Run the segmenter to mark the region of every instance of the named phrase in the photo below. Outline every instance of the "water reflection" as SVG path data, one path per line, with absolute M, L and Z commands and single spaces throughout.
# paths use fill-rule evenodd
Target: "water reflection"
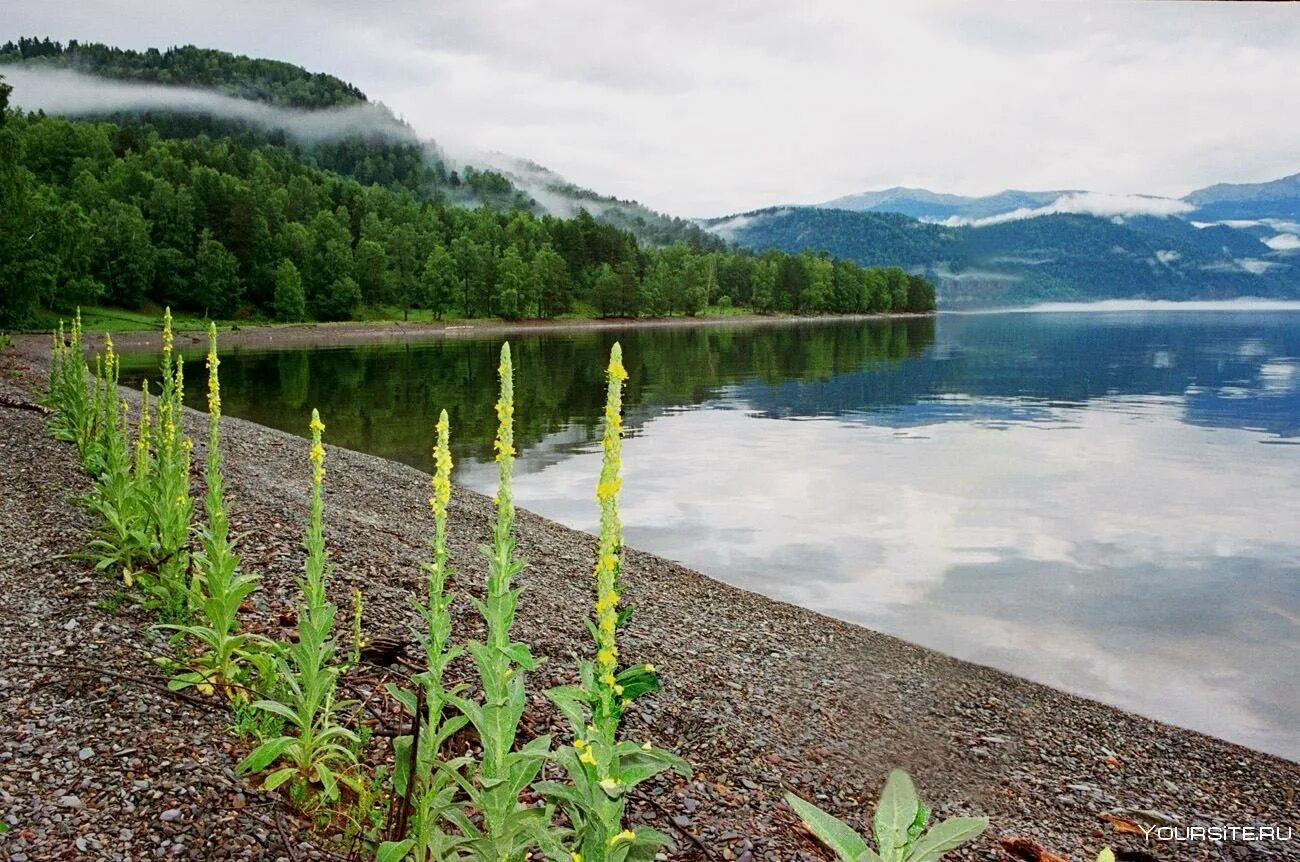
M 631 374 L 624 511 L 629 541 L 743 586 L 860 622 L 958 655 L 1295 758 L 1300 755 L 1300 451 L 1287 443 L 1300 442 L 1300 312 L 983 315 L 875 324 L 806 324 L 750 329 L 636 330 L 619 334 Z M 419 346 L 233 355 L 223 361 L 223 397 L 230 412 L 298 432 L 311 405 L 322 407 L 333 441 L 426 467 L 434 411 L 448 405 L 459 437 L 459 481 L 489 491 L 496 342 L 461 341 Z M 601 359 L 614 335 L 588 332 L 517 339 L 515 347 L 523 472 L 517 493 L 520 504 L 578 527 L 593 529 Z

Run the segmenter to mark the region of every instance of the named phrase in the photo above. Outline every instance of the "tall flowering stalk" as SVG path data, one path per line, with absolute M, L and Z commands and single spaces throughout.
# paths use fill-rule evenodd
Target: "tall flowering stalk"
M 149 553 L 150 540 L 145 517 L 146 511 L 133 477 L 133 462 L 127 405 L 117 398 L 117 361 L 110 338 L 106 338 L 106 354 L 98 364 L 103 380 L 98 384 L 97 397 L 100 429 L 95 446 L 93 491 L 84 499 L 88 508 L 100 516 L 101 523 L 88 548 L 99 570 L 117 570 L 129 586 L 133 581 L 136 563 Z
M 61 322 L 53 347 L 55 359 L 52 364 L 48 404 L 54 411 L 51 427 L 53 435 L 58 439 L 75 443 L 83 464 L 87 464 L 91 446 L 94 439 L 96 401 L 92 396 L 95 391 L 94 382 L 85 358 L 82 340 L 81 316 L 79 308 L 71 323 L 65 344 Z
M 195 573 L 191 586 L 193 603 L 198 619 L 195 625 L 170 626 L 198 641 L 202 650 L 184 671 L 172 678 L 171 686 L 174 690 L 194 686 L 205 693 L 218 692 L 233 700 L 243 700 L 249 667 L 269 670 L 270 662 L 265 653 L 271 642 L 257 635 L 238 632 L 238 614 L 241 602 L 257 588 L 258 578 L 241 571 L 233 540 L 229 537 L 229 519 L 225 500 L 220 445 L 221 405 L 216 331 L 215 324 L 210 324 L 207 360 L 209 433 L 205 469 L 206 495 L 204 501 L 206 523 L 198 529 L 202 550 L 194 555 Z
M 594 619 L 588 624 L 593 635 L 595 658 L 580 665 L 581 685 L 555 688 L 546 693 L 570 721 L 574 735 L 573 746 L 560 749 L 552 756 L 568 773 L 572 784 L 541 782 L 536 788 L 564 808 L 574 826 L 574 859 L 589 862 L 649 858 L 668 841 L 667 836 L 650 828 L 625 829 L 623 819 L 627 792 L 637 784 L 669 768 L 689 777 L 690 767 L 678 757 L 647 742 L 639 744 L 619 738 L 619 727 L 625 708 L 637 697 L 661 686 L 652 664 L 638 664 L 619 670 L 617 630 L 631 611 L 620 609 L 620 579 L 623 545 L 617 497 L 621 488 L 622 424 L 622 386 L 627 377 L 619 343 L 613 345 L 610 355 L 602 448 L 604 457 L 595 495 L 600 507 L 600 528 L 594 571 Z
M 349 772 L 356 764 L 357 735 L 335 721 L 335 712 L 347 704 L 334 701 L 341 667 L 335 660 L 337 644 L 332 632 L 337 607 L 327 599 L 326 586 L 329 567 L 323 532 L 323 492 L 325 452 L 322 443 L 323 424 L 313 409 L 310 427 L 312 441 L 309 456 L 312 480 L 309 521 L 304 543 L 307 553 L 303 576 L 299 582 L 301 600 L 298 609 L 298 640 L 276 659 L 277 678 L 283 688 L 283 698 L 255 701 L 253 707 L 283 717 L 295 733 L 274 738 L 262 744 L 238 765 L 240 771 L 259 772 L 280 759 L 289 764 L 268 774 L 263 786 L 272 790 L 292 778 L 303 785 L 318 783 L 326 801 L 338 798 L 338 781 L 355 782 Z
M 444 684 L 446 668 L 464 650 L 451 644 L 453 593 L 449 590 L 450 568 L 446 542 L 448 509 L 452 492 L 450 477 L 453 465 L 449 444 L 450 430 L 447 412 L 442 410 L 435 428 L 433 492 L 429 500 L 434 526 L 431 561 L 423 565 L 427 578 L 427 604 L 415 606 L 425 625 L 413 633 L 424 650 L 427 669 L 414 677 L 420 691 L 407 691 L 390 684 L 389 690 L 412 717 L 416 733 L 394 739 L 394 787 L 398 795 L 391 833 L 400 839 L 382 844 L 379 858 L 404 859 L 410 857 L 419 862 L 435 862 L 454 857 L 452 851 L 465 841 L 462 836 L 447 833 L 442 822 L 455 819 L 459 811 L 452 806 L 457 788 L 455 776 L 469 759 L 442 761 L 440 756 L 447 739 L 467 723 L 465 715 L 443 717 L 451 697 L 461 692 L 462 684 L 448 690 Z M 418 735 L 419 742 L 413 751 L 411 746 Z
M 148 380 L 142 381 L 139 417 L 137 423 L 133 470 L 133 479 L 139 492 L 147 488 L 151 478 L 153 469 L 153 460 L 150 447 L 152 432 L 152 421 L 150 411 L 150 393 Z
M 486 642 L 470 641 L 467 646 L 477 668 L 482 687 L 482 703 L 451 694 L 449 701 L 476 727 L 484 752 L 472 779 L 458 779 L 483 817 L 481 829 L 465 818 L 459 823 L 473 857 L 494 862 L 522 860 L 532 845 L 551 843 L 548 810 L 522 806 L 518 795 L 531 784 L 544 763 L 550 745 L 550 736 L 540 736 L 514 751 L 518 725 L 525 707 L 524 671 L 535 669 L 536 663 L 527 645 L 510 639 L 520 590 L 513 581 L 527 563 L 515 555 L 514 523 L 515 515 L 511 486 L 515 456 L 513 426 L 513 367 L 508 343 L 502 346 L 500 357 L 500 397 L 496 407 L 498 430 L 494 444 L 499 471 L 493 543 L 483 549 L 489 563 L 485 602 L 474 601 L 486 623 Z
M 190 494 L 189 478 L 192 441 L 183 434 L 184 367 L 183 358 L 173 354 L 172 314 L 168 308 L 164 314 L 160 393 L 157 400 L 157 422 L 153 429 L 153 445 L 155 457 L 149 513 L 156 547 L 157 572 L 140 578 L 151 603 L 166 623 L 187 624 L 190 616 L 189 545 L 193 500 Z

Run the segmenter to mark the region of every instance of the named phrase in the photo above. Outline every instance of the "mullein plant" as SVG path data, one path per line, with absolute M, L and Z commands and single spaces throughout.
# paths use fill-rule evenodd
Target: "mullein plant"
M 152 474 L 152 492 L 148 512 L 154 535 L 156 571 L 143 576 L 139 579 L 149 597 L 149 606 L 157 610 L 164 623 L 188 624 L 190 589 L 188 579 L 190 564 L 188 551 L 194 502 L 190 494 L 189 477 L 192 442 L 183 432 L 184 357 L 174 355 L 171 313 L 168 308 L 164 313 L 160 392 L 157 401 L 157 421 L 153 428 L 154 468 Z
M 99 437 L 97 464 L 99 468 L 92 493 L 84 501 L 88 508 L 100 516 L 102 523 L 88 549 L 100 571 L 112 569 L 120 573 L 125 582 L 131 583 L 136 562 L 148 552 L 149 541 L 145 525 L 144 511 L 133 473 L 133 456 L 126 403 L 117 399 L 117 360 L 110 337 L 106 337 L 106 353 L 100 367 L 105 376 L 98 395 L 101 431 Z
M 872 830 L 877 849 L 872 850 L 865 839 L 842 821 L 792 793 L 786 794 L 786 800 L 801 818 L 804 825 L 843 862 L 935 862 L 945 854 L 977 838 L 988 826 L 987 818 L 956 817 L 945 820 L 927 831 L 930 809 L 920 802 L 911 779 L 901 770 L 894 770 L 888 778 L 873 815 Z
M 300 787 L 317 783 L 326 802 L 339 798 L 338 782 L 354 783 L 351 773 L 357 763 L 355 750 L 359 737 L 336 721 L 335 713 L 348 704 L 334 701 L 341 667 L 335 660 L 337 644 L 332 632 L 337 607 L 327 599 L 325 584 L 330 570 L 323 535 L 323 491 L 325 452 L 321 441 L 324 425 L 314 409 L 310 425 L 312 482 L 309 521 L 304 544 L 307 552 L 303 578 L 299 581 L 301 600 L 298 609 L 298 640 L 276 658 L 277 679 L 283 693 L 279 700 L 262 699 L 254 702 L 253 707 L 283 718 L 293 735 L 282 735 L 264 742 L 237 765 L 240 772 L 258 772 L 282 760 L 287 764 L 271 772 L 264 781 L 264 788 L 273 790 L 293 778 Z
M 636 664 L 620 669 L 617 631 L 630 615 L 630 608 L 620 609 L 620 576 L 623 546 L 617 496 L 621 487 L 622 387 L 627 377 L 619 343 L 611 348 L 604 424 L 602 465 L 596 496 L 600 506 L 600 529 L 594 573 L 595 613 L 588 625 L 593 637 L 595 658 L 580 664 L 581 685 L 555 688 L 546 693 L 569 720 L 574 732 L 573 744 L 559 749 L 553 756 L 567 771 L 571 783 L 539 782 L 537 789 L 563 807 L 575 829 L 573 859 L 588 862 L 650 860 L 669 839 L 651 828 L 625 829 L 623 818 L 627 794 L 635 785 L 671 768 L 688 777 L 692 772 L 684 760 L 647 742 L 640 743 L 620 738 L 619 728 L 624 711 L 636 697 L 660 688 L 658 676 L 652 664 Z
M 555 844 L 550 809 L 526 807 L 519 796 L 534 780 L 546 759 L 551 737 L 541 735 L 514 751 L 518 725 L 526 705 L 524 673 L 537 667 L 528 645 L 511 640 L 511 630 L 521 589 L 513 581 L 527 564 L 515 554 L 514 522 L 515 514 L 511 486 L 515 452 L 513 430 L 513 370 L 508 342 L 502 346 L 500 357 L 500 398 L 497 404 L 498 430 L 494 445 L 500 475 L 492 545 L 482 547 L 489 564 L 485 601 L 472 600 L 486 622 L 486 642 L 470 641 L 467 646 L 477 668 L 482 688 L 482 702 L 450 693 L 447 700 L 474 725 L 482 746 L 482 758 L 470 776 L 456 776 L 474 808 L 482 814 L 481 825 L 462 817 L 456 822 L 468 840 L 466 846 L 473 859 L 507 862 L 524 859 L 531 847 L 541 844 L 545 851 Z
M 61 322 L 54 343 L 54 360 L 51 367 L 49 405 L 54 411 L 51 427 L 55 438 L 76 444 L 79 455 L 84 461 L 93 437 L 94 403 L 91 396 L 91 379 L 83 349 L 80 312 L 78 308 L 69 330 L 66 343 Z
M 241 570 L 234 540 L 229 536 L 229 519 L 225 498 L 220 441 L 221 407 L 216 327 L 210 323 L 207 360 L 209 431 L 204 475 L 206 487 L 204 502 L 205 523 L 198 529 L 201 550 L 193 555 L 194 575 L 191 585 L 191 601 L 196 617 L 195 624 L 165 626 L 184 633 L 199 643 L 201 652 L 190 661 L 188 668 L 173 677 L 169 686 L 176 691 L 191 686 L 204 693 L 216 692 L 232 700 L 245 700 L 248 682 L 267 676 L 272 667 L 268 651 L 273 644 L 263 636 L 239 631 L 238 613 L 242 601 L 257 588 L 258 578 Z
M 447 740 L 468 721 L 464 715 L 444 716 L 451 697 L 459 694 L 463 686 L 445 687 L 447 666 L 464 651 L 451 643 L 453 594 L 449 586 L 451 572 L 446 544 L 448 509 L 452 492 L 450 478 L 453 465 L 449 445 L 449 419 L 444 409 L 437 422 L 432 496 L 428 499 L 434 522 L 431 562 L 424 564 L 428 603 L 416 606 L 425 626 L 414 633 L 425 654 L 427 669 L 412 679 L 420 688 L 413 692 L 390 685 L 389 690 L 412 718 L 416 733 L 394 739 L 394 789 L 398 798 L 397 834 L 401 840 L 384 842 L 379 849 L 378 862 L 411 858 L 418 862 L 432 862 L 455 857 L 456 848 L 465 842 L 463 836 L 447 832 L 442 823 L 465 820 L 453 803 L 457 790 L 456 773 L 470 762 L 469 757 L 443 761 L 440 754 Z M 401 828 L 408 799 L 410 808 L 409 829 Z M 418 745 L 411 747 L 418 735 Z

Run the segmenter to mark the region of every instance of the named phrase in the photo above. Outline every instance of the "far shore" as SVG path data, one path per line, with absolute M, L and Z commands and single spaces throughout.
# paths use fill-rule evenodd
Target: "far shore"
M 425 341 L 434 339 L 516 335 L 544 332 L 602 331 L 678 327 L 756 326 L 773 325 L 812 324 L 841 321 L 870 321 L 933 317 L 936 312 L 825 315 L 759 314 L 709 315 L 696 317 L 531 319 L 516 321 L 485 319 L 441 321 L 351 321 L 323 323 L 231 325 L 218 323 L 223 346 L 267 349 L 344 346 L 391 342 Z M 119 351 L 161 349 L 161 334 L 158 330 L 112 332 L 113 342 Z M 204 338 L 202 330 L 181 329 L 176 333 L 179 340 Z M 103 338 L 98 332 L 87 331 L 87 349 L 98 349 Z

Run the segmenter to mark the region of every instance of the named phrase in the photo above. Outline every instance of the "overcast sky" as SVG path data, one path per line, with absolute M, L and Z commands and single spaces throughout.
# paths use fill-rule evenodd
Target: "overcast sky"
M 139 48 L 189 43 L 289 61 L 348 79 L 453 151 L 496 150 L 541 162 L 581 185 L 683 215 L 712 215 L 783 203 L 815 202 L 868 189 L 907 184 L 969 195 L 1010 187 L 1180 195 L 1211 182 L 1265 180 L 1300 171 L 1300 13 L 1292 4 L 1204 3 L 839 3 L 559 0 L 543 2 L 452 0 L 421 2 L 113 0 L 5 0 L 1 40 L 29 34 Z

